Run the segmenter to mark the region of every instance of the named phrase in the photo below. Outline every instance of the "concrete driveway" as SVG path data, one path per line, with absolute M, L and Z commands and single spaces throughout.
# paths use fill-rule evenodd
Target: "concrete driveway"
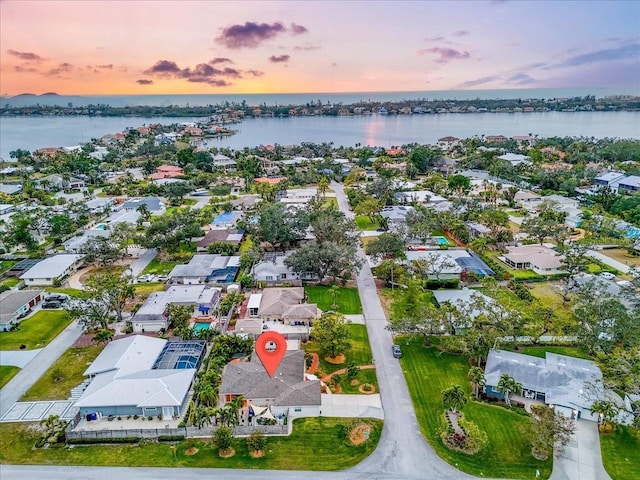
M 562 455 L 554 459 L 553 471 L 550 480 L 611 480 L 611 478 L 604 469 L 602 461 L 598 429 L 597 423 L 586 420 L 578 420 L 576 423 L 576 431 Z
M 384 419 L 384 414 L 381 401 L 379 394 L 365 395 L 329 394 L 323 394 L 321 397 L 321 415 L 324 417 L 369 417 L 373 418 Z
M 36 349 L 32 350 L 3 351 L 0 351 L 0 365 L 10 366 L 14 366 L 24 368 L 33 358 L 39 354 L 42 349 Z

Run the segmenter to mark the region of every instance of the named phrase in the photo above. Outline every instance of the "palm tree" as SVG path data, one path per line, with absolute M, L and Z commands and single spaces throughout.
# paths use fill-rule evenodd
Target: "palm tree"
M 480 387 L 484 387 L 486 383 L 486 378 L 485 380 L 484 372 L 481 368 L 477 367 L 472 367 L 468 373 L 468 378 L 472 384 L 472 388 L 475 396 L 478 397 L 479 393 Z
M 458 385 L 454 385 L 442 391 L 441 396 L 442 401 L 445 406 L 455 413 L 457 409 L 462 408 L 466 404 L 467 400 L 467 396 L 462 387 Z
M 151 215 L 150 209 L 149 208 L 147 204 L 141 203 L 136 209 L 136 210 L 144 221 L 148 221 L 150 219 Z
M 95 343 L 99 344 L 107 343 L 114 338 L 114 332 L 110 330 L 106 329 L 103 329 L 99 331 L 93 336 L 92 341 L 97 342 Z
M 507 373 L 502 374 L 498 383 L 496 387 L 496 391 L 505 395 L 505 402 L 507 405 L 511 405 L 509 395 L 512 393 L 520 393 L 522 390 L 522 385 L 519 383 L 512 377 Z
M 317 185 L 317 189 L 320 194 L 324 197 L 328 189 L 329 185 L 329 180 L 324 176 L 323 176 L 318 179 Z

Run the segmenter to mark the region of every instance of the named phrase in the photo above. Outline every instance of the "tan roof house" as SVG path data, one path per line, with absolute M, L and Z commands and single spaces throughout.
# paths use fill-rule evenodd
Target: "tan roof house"
M 524 245 L 516 247 L 508 247 L 509 252 L 501 257 L 499 257 L 502 261 L 512 268 L 522 270 L 532 270 L 540 275 L 562 273 L 562 256 L 555 251 L 543 245 Z

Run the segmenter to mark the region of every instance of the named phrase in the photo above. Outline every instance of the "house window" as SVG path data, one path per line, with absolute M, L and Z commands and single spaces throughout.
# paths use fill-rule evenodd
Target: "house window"
M 294 410 L 294 412 L 298 413 L 302 412 L 302 408 L 300 407 L 295 407 Z
M 274 277 L 270 275 L 268 275 L 264 278 L 266 278 L 266 281 L 273 281 L 274 279 Z

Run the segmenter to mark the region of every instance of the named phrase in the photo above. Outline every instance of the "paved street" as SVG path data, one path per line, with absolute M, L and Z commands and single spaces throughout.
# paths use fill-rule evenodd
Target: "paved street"
M 596 259 L 624 273 L 629 273 L 630 267 L 618 261 L 600 253 L 594 250 L 587 250 L 586 255 Z

